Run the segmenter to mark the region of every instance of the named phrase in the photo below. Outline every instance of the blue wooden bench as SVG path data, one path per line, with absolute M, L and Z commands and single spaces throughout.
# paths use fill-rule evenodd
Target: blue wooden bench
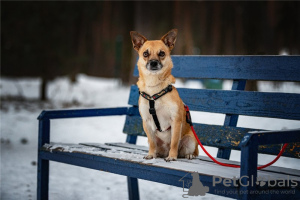
M 261 170 L 257 170 L 258 153 L 278 155 L 283 143 L 290 143 L 283 155 L 292 158 L 299 163 L 300 143 L 300 129 L 294 130 L 275 131 L 259 130 L 240 127 L 236 127 L 239 115 L 296 120 L 300 120 L 300 94 L 291 93 L 257 92 L 243 91 L 247 80 L 286 81 L 300 82 L 300 56 L 172 56 L 174 67 L 172 73 L 176 78 L 201 79 L 226 79 L 233 80 L 232 90 L 189 89 L 179 88 L 179 94 L 192 111 L 200 111 L 225 114 L 224 126 L 195 123 L 194 127 L 203 145 L 218 147 L 217 157 L 223 162 L 241 164 L 241 169 L 219 166 L 206 157 L 200 156 L 193 160 L 182 159 L 172 162 L 166 162 L 162 159 L 144 160 L 143 156 L 147 154 L 147 147 L 135 145 L 138 136 L 145 136 L 141 123 L 141 118 L 138 111 L 138 88 L 134 84 L 131 88 L 128 107 L 97 109 L 43 111 L 38 118 L 39 122 L 38 167 L 38 182 L 37 199 L 42 200 L 48 199 L 49 181 L 49 160 L 127 176 L 129 199 L 139 199 L 138 179 L 143 179 L 179 187 L 187 187 L 186 183 L 192 180 L 191 173 L 196 171 L 199 175 L 202 184 L 209 187 L 209 193 L 239 199 L 300 199 L 300 167 L 293 169 L 271 166 Z M 61 144 L 50 143 L 50 123 L 52 119 L 86 117 L 114 116 L 115 115 L 127 115 L 123 132 L 127 135 L 126 143 L 86 144 Z M 232 149 L 241 151 L 241 163 L 228 160 Z M 256 179 L 265 180 L 265 184 L 256 184 Z M 136 67 L 134 76 L 139 75 Z

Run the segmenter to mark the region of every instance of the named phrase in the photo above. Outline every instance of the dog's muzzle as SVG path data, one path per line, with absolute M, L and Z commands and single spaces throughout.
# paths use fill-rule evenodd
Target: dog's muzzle
M 161 63 L 157 60 L 150 60 L 147 64 L 146 66 L 148 70 L 155 71 L 160 70 L 162 67 Z

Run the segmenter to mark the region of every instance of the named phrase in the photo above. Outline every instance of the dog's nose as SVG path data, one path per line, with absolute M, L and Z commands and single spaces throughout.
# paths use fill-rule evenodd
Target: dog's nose
M 151 68 L 157 68 L 158 64 L 158 61 L 156 60 L 151 60 L 150 63 Z

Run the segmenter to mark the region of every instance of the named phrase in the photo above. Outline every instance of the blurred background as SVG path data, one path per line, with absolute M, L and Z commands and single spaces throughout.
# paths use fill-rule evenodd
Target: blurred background
M 132 76 L 138 54 L 133 50 L 129 32 L 133 30 L 138 31 L 149 39 L 159 39 L 172 28 L 178 28 L 178 37 L 172 54 L 198 55 L 300 55 L 300 2 L 292 1 L 257 1 L 253 2 L 239 1 L 148 1 L 85 1 L 1 1 L 1 76 L 0 85 L 1 107 L 0 111 L 1 123 L 1 169 L 0 184 L 1 192 L 0 199 L 7 200 L 36 199 L 38 116 L 42 110 L 86 107 L 93 108 L 128 106 L 130 85 L 136 83 L 137 78 Z M 99 199 L 104 200 L 127 199 L 126 177 L 99 171 L 50 162 L 50 199 L 55 200 L 90 200 Z M 126 135 L 122 133 L 125 116 L 55 120 L 51 120 L 51 142 L 85 143 L 125 142 Z M 180 188 L 139 180 L 141 199 L 154 200 L 164 199 L 181 200 L 183 192 Z M 300 121 L 259 118 L 240 116 L 238 126 L 270 130 L 278 130 L 290 128 L 300 128 Z M 300 93 L 300 84 L 289 82 L 248 82 L 246 90 L 257 90 L 265 92 L 283 92 Z M 176 80 L 176 87 L 230 89 L 232 82 L 228 80 L 220 81 Z M 226 115 L 200 112 L 192 112 L 193 121 L 202 123 L 222 125 Z M 299 168 L 300 163 L 288 158 L 281 158 L 275 165 Z M 274 156 L 260 155 L 258 162 L 264 164 L 272 160 Z M 240 161 L 240 152 L 232 151 L 230 159 Z M 137 144 L 147 146 L 147 138 L 138 138 Z M 207 195 L 201 199 L 228 199 L 212 195 Z M 217 150 L 211 147 L 206 148 L 215 157 Z
M 105 1 L 77 2 L 67 1 L 61 2 L 55 1 L 39 2 L 35 1 L 9 2 L 3 1 L 1 10 L 2 26 L 1 32 L 2 48 L 1 72 L 3 76 L 18 77 L 42 77 L 41 92 L 41 99 L 46 100 L 45 89 L 48 82 L 58 76 L 67 75 L 72 82 L 76 82 L 76 75 L 80 73 L 100 77 L 111 77 L 120 78 L 123 85 L 135 83 L 132 73 L 137 55 L 133 49 L 129 34 L 132 29 L 141 33 L 149 39 L 158 39 L 172 28 L 176 28 L 180 31 L 173 54 L 196 55 L 276 55 L 281 53 L 300 54 L 300 2 L 292 1 L 265 1 L 247 2 L 241 1 L 219 2 L 215 1 L 211 2 L 164 1 L 160 2 L 150 1 L 135 1 L 129 2 Z

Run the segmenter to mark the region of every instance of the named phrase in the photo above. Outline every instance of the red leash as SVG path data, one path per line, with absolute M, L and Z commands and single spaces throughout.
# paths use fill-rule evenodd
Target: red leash
M 229 164 L 220 162 L 218 161 L 208 153 L 200 141 L 197 135 L 191 122 L 191 117 L 189 116 L 189 109 L 187 105 L 185 105 L 186 112 L 188 113 L 187 115 L 187 120 L 190 125 L 194 135 L 198 142 L 198 143 L 202 149 L 206 154 L 209 157 L 216 163 L 223 166 L 236 168 L 240 168 L 240 165 Z M 288 144 L 286 143 L 285 143 L 282 148 L 281 150 L 275 159 L 269 163 L 261 166 L 257 167 L 258 170 L 265 168 L 271 165 L 277 161 L 283 153 L 285 150 Z

